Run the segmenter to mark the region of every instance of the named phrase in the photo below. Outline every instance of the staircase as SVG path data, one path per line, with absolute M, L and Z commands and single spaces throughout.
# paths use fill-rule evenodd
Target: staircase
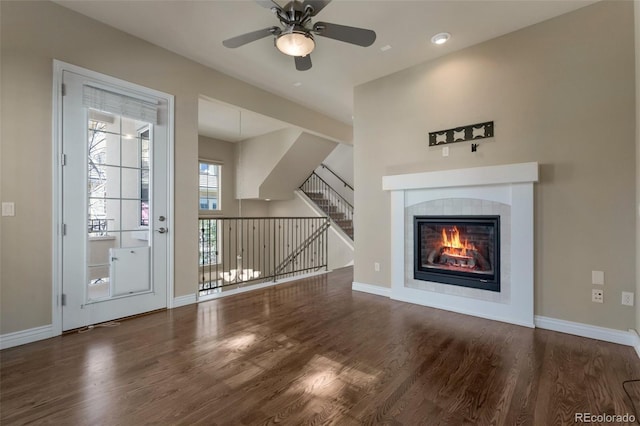
M 332 221 L 336 225 L 348 236 L 353 240 L 354 233 L 353 224 L 353 206 L 341 196 L 317 174 L 313 172 L 300 188 Z

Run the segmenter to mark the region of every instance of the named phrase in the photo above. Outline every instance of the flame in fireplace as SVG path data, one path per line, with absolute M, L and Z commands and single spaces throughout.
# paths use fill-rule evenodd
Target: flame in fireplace
M 448 235 L 444 227 L 442 230 L 442 246 L 445 248 L 444 253 L 456 256 L 454 255 L 466 254 L 466 250 L 476 250 L 475 246 L 467 241 L 468 240 L 461 241 L 460 237 L 460 233 L 457 227 L 453 227 L 453 228 Z

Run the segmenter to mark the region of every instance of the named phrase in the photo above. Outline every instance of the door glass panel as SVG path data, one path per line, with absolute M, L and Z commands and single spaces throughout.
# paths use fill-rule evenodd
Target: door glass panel
M 120 136 L 118 132 L 107 131 L 107 125 L 111 131 L 112 129 L 120 126 L 119 117 L 90 110 L 89 115 L 88 143 L 89 161 L 90 165 L 95 164 L 118 165 L 120 162 Z
M 137 230 L 141 228 L 140 221 L 141 212 L 140 208 L 141 200 L 122 200 L 121 204 L 122 206 L 122 222 L 121 231 L 132 231 Z
M 140 251 L 150 245 L 148 225 L 151 201 L 149 197 L 150 177 L 150 153 L 151 143 L 149 139 L 151 124 L 110 114 L 89 110 L 88 135 L 88 161 L 87 188 L 88 202 L 87 285 L 86 298 L 88 302 L 106 300 L 112 297 L 150 290 L 148 249 Z M 143 272 L 134 274 L 137 278 L 135 284 L 126 281 L 137 268 Z
M 143 137 L 141 135 L 148 126 L 149 128 L 149 124 L 135 120 L 123 118 L 122 123 L 122 143 L 121 147 L 122 153 L 122 157 L 121 166 L 126 167 L 140 168 L 141 166 L 142 141 Z M 146 141 L 148 146 L 148 141 Z
M 116 166 L 109 166 L 89 163 L 88 175 L 89 193 L 90 199 L 95 199 L 99 200 L 111 198 L 112 199 L 116 199 L 120 198 L 121 185 L 120 184 L 120 178 L 121 168 Z
M 135 199 L 140 200 L 141 176 L 141 168 L 122 168 L 122 198 L 127 199 Z
M 119 231 L 121 226 L 120 206 L 121 202 L 119 199 L 105 199 L 104 202 L 105 208 L 103 217 L 106 224 L 107 234 L 113 236 L 117 234 L 113 233 Z

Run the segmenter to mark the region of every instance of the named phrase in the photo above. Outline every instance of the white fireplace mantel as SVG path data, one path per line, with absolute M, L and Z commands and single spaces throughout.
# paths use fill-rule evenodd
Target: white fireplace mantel
M 386 176 L 383 177 L 383 190 L 404 190 L 434 188 L 444 188 L 460 186 L 471 186 L 538 182 L 538 162 L 525 163 L 460 169 L 418 173 Z
M 534 327 L 533 293 L 534 253 L 533 218 L 534 214 L 533 197 L 533 184 L 538 181 L 538 163 L 525 163 L 388 176 L 383 176 L 383 189 L 391 192 L 391 298 L 403 301 L 530 327 Z M 433 291 L 409 287 L 405 284 L 414 277 L 407 277 L 406 261 L 412 262 L 413 253 L 407 253 L 407 243 L 405 209 L 422 202 L 448 200 L 470 200 L 502 203 L 509 209 L 508 231 L 510 235 L 508 250 L 510 274 L 502 277 L 504 283 L 508 283 L 507 292 L 497 299 L 461 295 L 451 291 Z

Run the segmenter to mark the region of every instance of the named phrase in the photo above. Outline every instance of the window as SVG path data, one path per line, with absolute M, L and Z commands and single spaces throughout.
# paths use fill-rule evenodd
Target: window
M 220 194 L 220 186 L 221 166 L 222 165 L 204 161 L 199 161 L 199 210 L 204 212 L 221 211 Z

